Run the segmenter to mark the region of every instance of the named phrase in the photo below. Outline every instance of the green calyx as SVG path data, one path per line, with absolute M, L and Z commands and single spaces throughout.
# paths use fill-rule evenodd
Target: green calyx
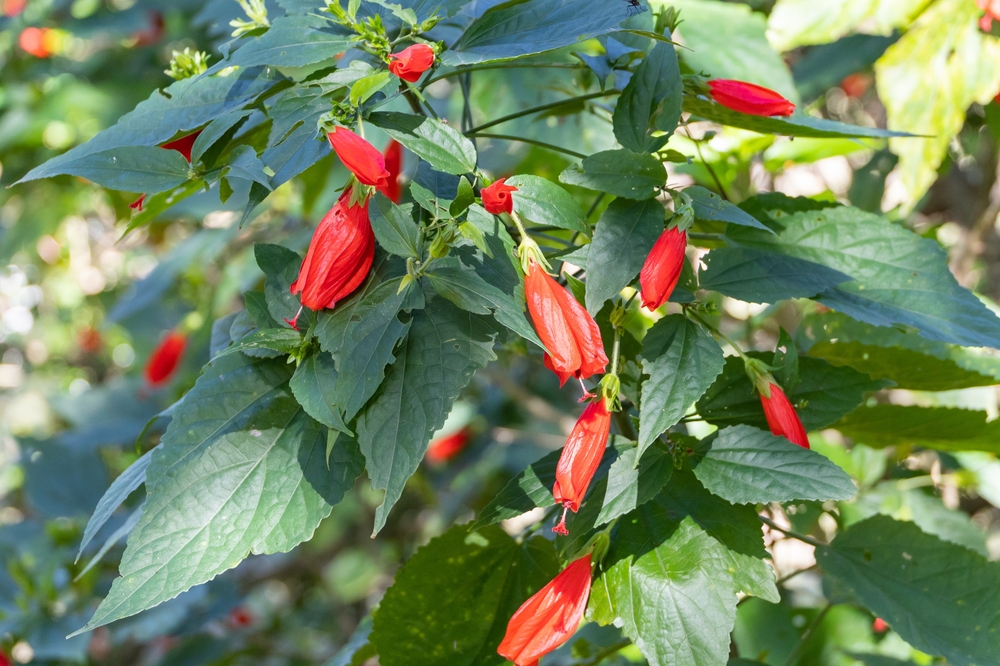
M 756 390 L 765 397 L 770 398 L 771 391 L 770 386 L 776 382 L 773 376 L 770 372 L 773 368 L 760 360 L 751 358 L 744 358 L 745 370 Z
M 617 374 L 609 373 L 604 376 L 601 380 L 598 388 L 601 399 L 605 401 L 606 408 L 611 412 L 616 412 L 621 409 L 620 396 L 621 384 L 620 379 Z

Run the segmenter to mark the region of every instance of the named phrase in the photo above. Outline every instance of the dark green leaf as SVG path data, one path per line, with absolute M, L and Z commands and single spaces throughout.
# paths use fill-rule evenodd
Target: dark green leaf
M 1000 598 L 994 592 L 1000 585 L 1000 564 L 989 562 L 979 554 L 924 533 L 915 524 L 895 521 L 885 516 L 875 516 L 839 533 L 831 544 L 816 550 L 817 561 L 826 573 L 848 589 L 866 607 L 889 624 L 903 639 L 919 650 L 944 657 L 955 666 L 969 666 L 993 663 L 1000 652 Z
M 662 163 L 650 154 L 639 154 L 626 150 L 609 150 L 592 155 L 584 159 L 581 164 L 572 165 L 562 172 L 559 177 L 561 182 L 636 200 L 653 198 L 666 181 L 666 171 Z
M 360 457 L 354 442 L 339 443 L 328 469 L 325 458 L 326 430 L 300 410 L 287 385 L 292 369 L 283 361 L 259 360 L 236 354 L 214 360 L 173 413 L 173 418 L 147 470 L 147 493 L 143 516 L 130 537 L 120 568 L 121 574 L 87 626 L 86 631 L 152 607 L 235 566 L 250 553 L 284 552 L 310 537 L 321 520 L 326 517 L 361 472 Z
M 418 550 L 399 572 L 392 587 L 387 591 L 376 614 L 371 638 L 378 650 L 380 663 L 386 666 L 437 666 L 441 664 L 473 664 L 487 666 L 507 663 L 496 652 L 510 617 L 528 597 L 552 579 L 560 569 L 552 544 L 539 536 L 519 544 L 498 527 L 488 526 L 470 532 L 468 525 L 457 525 Z
M 944 407 L 925 407 L 882 404 L 869 407 L 860 407 L 849 414 L 833 425 L 846 435 L 862 443 L 876 447 L 909 444 L 945 451 L 984 451 L 1000 453 L 1000 421 L 987 422 L 987 412 Z
M 800 112 L 788 117 L 766 117 L 744 114 L 727 108 L 713 102 L 691 96 L 684 96 L 684 111 L 690 113 L 694 116 L 721 124 L 766 134 L 806 137 L 834 138 L 853 137 L 870 137 L 881 138 L 897 136 L 913 136 L 905 133 L 852 125 L 806 115 Z
M 526 219 L 540 224 L 549 225 L 580 232 L 589 235 L 590 229 L 585 220 L 575 199 L 560 186 L 544 178 L 531 175 L 516 175 L 506 179 L 506 183 L 517 187 L 519 191 L 513 196 L 515 212 Z
M 371 123 L 382 129 L 401 144 L 427 162 L 435 169 L 449 174 L 460 175 L 474 171 L 477 163 L 477 155 L 474 145 L 458 131 L 443 122 L 426 117 L 394 112 L 375 112 L 370 115 L 369 119 Z
M 865 393 L 874 391 L 888 385 L 846 367 L 835 367 L 819 359 L 804 357 L 800 359 L 800 382 L 792 391 L 786 392 L 807 430 L 813 430 L 828 426 L 860 404 Z M 743 423 L 762 429 L 769 429 L 760 401 L 746 375 L 743 362 L 738 356 L 727 357 L 722 374 L 697 403 L 698 413 L 711 423 L 721 427 Z M 752 353 L 748 355 L 769 362 L 768 355 Z M 782 377 L 775 375 L 780 383 Z
M 1000 319 L 986 308 L 972 293 L 960 286 L 948 269 L 946 253 L 932 240 L 923 238 L 879 216 L 848 207 L 836 207 L 784 215 L 777 222 L 780 228 L 778 237 L 729 226 L 727 234 L 742 245 L 785 254 L 824 265 L 849 275 L 855 280 L 826 291 L 818 298 L 820 302 L 859 320 L 882 326 L 900 324 L 913 327 L 929 339 L 969 346 L 1000 346 Z
M 629 15 L 629 5 L 607 5 L 597 12 L 588 0 L 510 0 L 491 8 L 467 28 L 455 46 L 442 54 L 442 62 L 447 65 L 457 65 L 512 58 L 562 48 L 596 36 L 614 31 Z
M 854 496 L 857 490 L 849 476 L 826 457 L 792 443 L 784 438 L 749 426 L 740 425 L 722 429 L 711 442 L 711 447 L 694 469 L 694 473 L 709 491 L 733 503 L 744 504 L 783 502 L 794 500 L 845 500 Z
M 357 37 L 340 26 L 315 14 L 306 14 L 280 17 L 276 18 L 269 29 L 260 36 L 239 40 L 239 47 L 224 63 L 246 67 L 261 65 L 276 67 L 301 67 L 331 59 L 337 54 L 348 50 L 356 44 Z
M 663 433 L 676 424 L 713 383 L 723 370 L 724 362 L 722 351 L 717 342 L 702 328 L 680 314 L 665 316 L 649 330 L 643 342 L 643 372 L 650 376 L 642 385 L 639 443 L 640 455 Z
M 858 322 L 842 314 L 830 312 L 808 315 L 799 327 L 800 336 L 811 356 L 822 358 L 835 365 L 847 365 L 878 379 L 893 380 L 899 388 L 936 391 L 1000 384 L 1000 358 L 960 347 L 925 339 L 913 333 L 906 333 L 893 328 L 875 326 Z
M 703 258 L 706 268 L 699 272 L 699 283 L 702 288 L 715 291 L 740 300 L 753 303 L 775 303 L 784 299 L 812 297 L 851 279 L 848 275 L 820 264 L 786 255 L 737 246 L 726 246 L 712 250 Z
M 252 147 L 244 145 L 236 148 L 230 156 L 229 162 L 225 165 L 227 177 L 242 178 L 259 184 L 269 191 L 272 189 L 269 178 L 265 172 L 264 163 L 260 160 Z
M 225 136 L 229 135 L 231 131 L 251 115 L 252 109 L 235 109 L 211 121 L 201 132 L 196 139 L 192 147 L 192 163 L 197 165 L 203 154 L 216 152 L 209 150 Z
M 137 488 L 145 482 L 146 473 L 153 451 L 149 451 L 134 462 L 112 482 L 110 486 L 101 498 L 86 526 L 77 555 L 77 562 L 87 546 L 112 515 Z
M 604 212 L 596 226 L 593 239 L 589 247 L 586 264 L 587 280 L 586 305 L 589 312 L 597 313 L 607 300 L 616 296 L 636 278 L 648 255 L 664 229 L 665 210 L 662 204 L 653 198 L 640 201 L 619 198 L 613 201 Z
M 492 314 L 499 323 L 543 349 L 543 344 L 525 317 L 523 308 L 524 304 L 484 279 L 472 268 L 465 265 L 456 257 L 446 257 L 432 263 L 425 274 L 436 291 L 462 309 L 478 314 Z
M 420 464 L 432 434 L 442 426 L 455 400 L 476 371 L 496 358 L 493 351 L 494 333 L 477 316 L 460 310 L 443 298 L 429 302 L 427 309 L 414 312 L 411 328 L 395 362 L 391 365 L 379 390 L 358 416 L 357 425 L 359 443 L 367 461 L 367 468 L 373 488 L 386 490 L 385 501 L 376 511 L 375 534 L 384 526 L 389 511 L 399 498 L 406 482 Z
M 86 154 L 66 165 L 60 173 L 82 177 L 104 187 L 111 189 L 152 194 L 172 189 L 186 182 L 189 177 L 190 166 L 185 158 L 176 151 L 146 146 L 130 146 Z
M 381 193 L 376 193 L 369 205 L 369 212 L 373 231 L 378 242 L 385 250 L 397 256 L 419 258 L 420 231 L 413 218 L 412 211 L 412 203 L 399 207 Z
M 279 245 L 257 243 L 254 247 L 255 257 L 258 265 L 265 275 L 265 295 L 268 311 L 274 321 L 290 327 L 285 321 L 294 319 L 299 312 L 301 305 L 298 298 L 290 292 L 290 286 L 298 277 L 302 259 L 296 252 Z M 315 315 L 310 310 L 302 309 L 299 326 L 305 331 Z
M 224 349 L 218 354 L 216 358 L 239 352 L 256 357 L 262 357 L 257 352 L 268 349 L 278 355 L 287 355 L 298 349 L 302 343 L 302 337 L 299 332 L 289 328 L 267 328 L 250 333 Z
M 342 346 L 336 350 L 339 374 L 332 402 L 341 408 L 347 421 L 352 420 L 365 404 L 375 393 L 385 377 L 385 368 L 396 360 L 394 349 L 410 328 L 411 320 L 406 316 L 400 316 L 400 310 L 407 312 L 424 306 L 423 294 L 415 283 L 411 283 L 400 291 L 401 279 L 395 279 L 382 284 L 372 290 L 349 314 Z M 321 345 L 325 339 L 321 336 Z
M 632 446 L 624 449 L 609 467 L 606 480 L 596 484 L 592 495 L 588 500 L 588 505 L 593 504 L 600 507 L 594 526 L 601 526 L 637 508 L 657 495 L 671 477 L 673 470 L 673 460 L 665 450 L 655 447 L 642 454 L 640 460 L 638 447 Z
M 296 400 L 311 417 L 328 427 L 349 435 L 353 435 L 344 422 L 340 409 L 334 400 L 335 388 L 338 376 L 332 357 L 327 353 L 321 351 L 308 357 L 299 364 L 290 381 L 289 385 Z
M 614 135 L 623 147 L 637 153 L 656 152 L 666 144 L 680 119 L 683 87 L 676 53 L 672 45 L 660 42 L 654 47 L 635 71 L 619 98 L 613 117 Z M 654 131 L 663 132 L 658 136 L 652 136 Z
M 691 198 L 691 203 L 696 219 L 708 221 L 718 221 L 770 231 L 772 231 L 755 218 L 737 206 L 725 200 L 717 194 L 705 188 L 698 186 L 691 186 L 682 191 Z

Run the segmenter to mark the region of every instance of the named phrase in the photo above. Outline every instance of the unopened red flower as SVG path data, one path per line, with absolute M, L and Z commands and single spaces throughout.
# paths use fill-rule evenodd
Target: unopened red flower
M 388 68 L 391 73 L 404 80 L 412 83 L 417 81 L 423 73 L 433 65 L 435 57 L 434 49 L 425 44 L 419 43 L 411 46 L 398 53 L 391 54 Z
M 980 20 L 980 28 L 985 32 L 990 32 L 992 28 L 992 20 L 1000 20 L 1000 0 L 977 0 L 977 6 L 986 13 Z
M 711 97 L 721 105 L 741 113 L 760 116 L 789 116 L 794 112 L 795 105 L 778 93 L 765 87 L 750 83 L 736 80 L 717 79 L 706 82 L 711 90 Z
M 526 601 L 510 618 L 505 636 L 497 649 L 498 653 L 518 666 L 531 666 L 537 664 L 540 658 L 559 647 L 569 639 L 579 626 L 588 602 L 591 585 L 591 563 L 592 557 L 589 553 L 570 564 L 549 583 Z
M 876 633 L 883 633 L 889 630 L 889 626 L 883 619 L 879 618 L 875 618 L 872 625 L 872 630 Z
M 11 666 L 11 661 L 3 651 L 0 651 L 0 666 Z
M 140 47 L 150 46 L 160 41 L 164 35 L 165 31 L 165 21 L 162 13 L 154 10 L 148 10 L 149 23 L 148 26 L 131 34 L 135 42 L 135 46 Z
M 8 17 L 13 17 L 19 15 L 27 7 L 27 0 L 3 0 L 0 4 L 2 7 L 2 13 Z
M 375 240 L 367 210 L 367 203 L 353 206 L 349 205 L 351 191 L 347 190 L 321 221 L 314 234 L 297 278 L 289 287 L 292 294 L 301 294 L 302 305 L 313 310 L 335 307 L 337 303 L 358 288 L 367 277 L 374 258 Z M 288 322 L 294 327 L 297 317 Z
M 187 345 L 187 337 L 176 331 L 172 331 L 163 339 L 153 352 L 146 364 L 145 371 L 145 376 L 150 386 L 157 386 L 167 382 L 175 372 Z
M 26 52 L 38 58 L 44 59 L 52 56 L 54 52 L 55 33 L 50 28 L 40 28 L 32 26 L 24 29 L 20 34 L 18 40 L 19 46 Z
M 760 399 L 771 433 L 777 436 L 782 436 L 794 443 L 804 448 L 810 448 L 806 431 L 794 408 L 780 386 L 772 382 L 768 384 L 769 396 L 764 391 L 760 391 Z
M 244 628 L 253 624 L 254 618 L 247 608 L 242 606 L 238 606 L 231 610 L 228 617 L 229 624 L 235 628 Z
M 194 132 L 163 144 L 160 147 L 165 149 L 178 151 L 189 163 L 191 160 L 193 145 L 195 141 L 202 131 L 200 129 Z
M 471 439 L 471 434 L 467 428 L 463 428 L 452 434 L 434 439 L 430 443 L 426 454 L 426 458 L 429 462 L 437 464 L 444 463 L 458 455 L 465 447 Z
M 563 512 L 560 522 L 553 528 L 554 532 L 564 535 L 568 534 L 566 523 L 567 510 L 577 512 L 603 456 L 608 440 L 610 431 L 611 415 L 602 396 L 595 401 L 589 404 L 579 418 L 570 435 L 557 463 L 555 483 L 553 489 L 553 495 L 557 503 L 563 507 Z
M 513 197 L 510 195 L 519 188 L 505 184 L 506 178 L 500 178 L 489 186 L 481 190 L 481 196 L 484 208 L 491 214 L 496 215 L 503 213 L 511 214 L 513 211 Z
M 136 200 L 129 204 L 129 208 L 136 211 L 141 212 L 144 207 L 144 200 L 146 195 L 142 193 Z
M 559 376 L 561 386 L 573 375 L 579 379 L 585 379 L 604 370 L 608 362 L 598 326 L 593 318 L 586 310 L 566 289 L 562 287 L 536 263 L 532 261 L 525 279 L 525 288 L 528 310 L 540 338 L 549 352 L 545 356 L 545 365 Z
M 399 203 L 401 199 L 401 187 L 399 181 L 400 176 L 402 172 L 403 160 L 403 156 L 402 145 L 393 139 L 387 145 L 383 155 L 384 159 L 385 168 L 388 174 L 387 180 L 384 186 L 377 189 L 394 203 Z
M 382 189 L 388 185 L 389 173 L 386 169 L 385 158 L 377 149 L 364 139 L 345 127 L 337 127 L 328 134 L 328 139 L 332 147 L 341 161 L 355 176 L 360 183 Z
M 640 273 L 641 294 L 644 307 L 654 311 L 668 301 L 679 280 L 683 267 L 687 242 L 687 233 L 674 226 L 663 231 L 647 257 Z

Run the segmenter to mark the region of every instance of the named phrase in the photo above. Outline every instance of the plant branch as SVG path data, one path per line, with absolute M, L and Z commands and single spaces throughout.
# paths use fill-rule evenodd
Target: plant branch
M 487 138 L 521 142 L 530 144 L 575 157 L 579 159 L 585 159 L 587 155 L 558 146 L 533 139 L 509 135 L 475 132 L 466 133 L 467 138 Z
M 631 640 L 626 638 L 606 647 L 599 651 L 590 659 L 584 662 L 582 662 L 577 666 L 595 666 L 605 659 L 613 655 L 632 644 Z
M 701 140 L 695 140 L 691 134 L 689 128 L 685 124 L 684 129 L 688 137 L 695 145 L 699 158 L 710 174 L 719 190 L 720 195 L 727 201 L 731 201 L 721 181 L 713 168 L 704 157 L 700 145 Z
M 788 536 L 818 548 L 828 545 L 807 535 L 804 535 L 781 526 L 766 516 L 760 515 L 757 517 L 765 524 L 775 530 L 779 531 Z
M 798 660 L 814 630 L 818 627 L 832 607 L 833 603 L 828 603 L 812 621 L 802 635 L 799 641 L 784 663 L 784 666 L 793 666 Z
M 492 64 L 475 65 L 460 67 L 445 73 L 439 74 L 429 79 L 422 84 L 421 88 L 425 88 L 429 85 L 440 80 L 464 74 L 469 72 L 495 69 L 540 68 L 552 68 L 579 69 L 583 65 L 572 63 L 490 63 Z
M 512 113 L 485 123 L 469 130 L 470 133 L 478 132 L 484 129 L 516 119 L 575 102 L 588 100 L 619 93 L 617 90 L 610 90 L 603 92 L 597 92 L 579 96 L 567 98 L 553 102 Z

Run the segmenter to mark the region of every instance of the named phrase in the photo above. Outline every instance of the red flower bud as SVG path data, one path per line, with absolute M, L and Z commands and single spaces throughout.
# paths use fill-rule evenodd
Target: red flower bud
M 244 628 L 253 624 L 254 618 L 247 608 L 239 606 L 230 611 L 228 618 L 228 621 L 231 626 L 235 628 Z
M 388 184 L 389 173 L 386 169 L 384 156 L 371 144 L 347 128 L 337 126 L 333 132 L 328 133 L 328 139 L 332 147 L 341 161 L 355 176 L 360 183 L 378 188 L 385 188 Z
M 27 0 L 3 0 L 0 4 L 4 16 L 11 17 L 19 15 L 27 7 Z M 2 666 L 2 662 L 0 662 L 0 666 Z
M 992 28 L 992 21 L 995 19 L 1000 20 L 1000 0 L 977 0 L 977 6 L 986 13 L 980 20 L 979 25 L 982 31 L 986 32 L 990 32 Z
M 774 383 L 769 383 L 770 397 L 760 392 L 760 399 L 771 433 L 777 436 L 782 436 L 794 443 L 804 448 L 810 448 L 806 431 L 794 408 L 786 396 L 781 387 Z
M 552 530 L 558 534 L 567 535 L 568 531 L 565 525 L 567 510 L 577 512 L 603 456 L 608 440 L 610 431 L 611 415 L 602 397 L 588 405 L 579 418 L 570 435 L 557 463 L 555 483 L 553 489 L 553 495 L 557 503 L 564 507 L 561 520 Z
M 189 163 L 191 161 L 192 149 L 195 141 L 203 130 L 198 130 L 192 133 L 166 143 L 162 144 L 161 148 L 178 151 Z
M 167 382 L 176 370 L 180 360 L 185 350 L 187 342 L 186 336 L 173 330 L 163 339 L 153 352 L 146 364 L 145 375 L 148 383 L 152 386 L 157 386 Z
M 302 305 L 313 310 L 332 308 L 361 285 L 368 275 L 374 256 L 375 240 L 367 210 L 367 203 L 350 207 L 349 202 L 351 190 L 347 190 L 321 221 L 314 234 L 297 278 L 289 287 L 292 294 L 301 294 Z
M 583 380 L 604 370 L 608 362 L 604 349 L 599 328 L 593 318 L 579 302 L 540 267 L 532 261 L 525 279 L 525 287 L 528 310 L 540 338 L 551 354 L 545 354 L 545 365 L 559 376 L 561 386 L 571 375 Z
M 417 81 L 423 73 L 433 65 L 435 58 L 434 49 L 425 44 L 419 43 L 411 46 L 398 53 L 391 54 L 388 68 L 391 73 L 404 80 L 412 83 Z
M 676 227 L 672 227 L 663 231 L 647 257 L 640 274 L 640 281 L 643 306 L 651 310 L 655 310 L 667 302 L 676 286 L 682 271 L 687 243 L 687 234 Z
M 518 666 L 536 665 L 541 657 L 557 648 L 568 640 L 576 630 L 582 618 L 588 602 L 591 586 L 591 554 L 589 553 L 570 564 L 550 582 L 525 602 L 510 619 L 505 636 L 497 649 L 498 653 Z
M 707 81 L 712 97 L 717 103 L 741 113 L 760 116 L 790 116 L 795 109 L 795 105 L 775 91 L 755 84 L 732 80 L 719 79 Z
M 0 651 L 0 666 L 11 666 L 11 662 L 7 656 L 3 651 Z
M 501 178 L 493 183 L 489 186 L 481 190 L 481 196 L 484 208 L 490 213 L 494 215 L 498 215 L 505 212 L 510 215 L 513 211 L 513 200 L 511 193 L 517 191 L 518 188 L 505 184 L 506 178 Z
M 129 208 L 138 212 L 142 212 L 144 205 L 145 194 L 141 194 L 136 200 L 129 204 Z
M 430 442 L 426 455 L 428 462 L 438 464 L 446 462 L 458 455 L 465 447 L 471 439 L 471 435 L 467 428 L 463 428 L 452 434 L 435 439 Z
M 384 160 L 385 168 L 388 174 L 387 180 L 384 186 L 377 189 L 393 202 L 398 204 L 401 199 L 401 187 L 399 183 L 399 178 L 402 172 L 403 158 L 402 145 L 393 139 L 388 144 L 384 152 Z
M 875 618 L 873 622 L 872 627 L 873 632 L 878 633 L 883 633 L 889 630 L 889 626 L 883 619 L 879 618 Z

